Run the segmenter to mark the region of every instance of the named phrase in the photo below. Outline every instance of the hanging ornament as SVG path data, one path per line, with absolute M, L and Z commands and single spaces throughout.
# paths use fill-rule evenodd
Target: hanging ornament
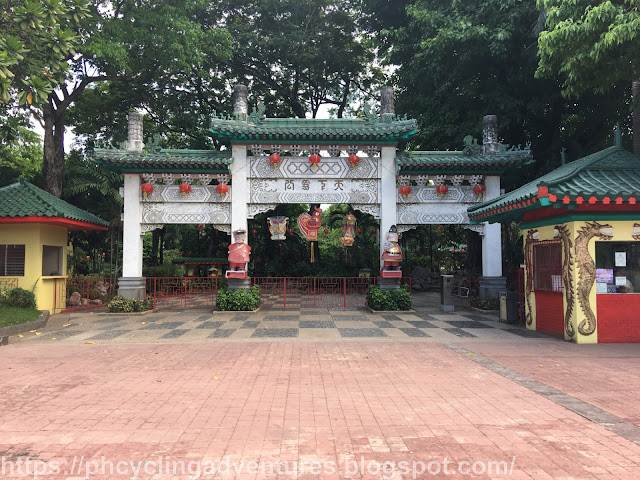
M 221 183 L 216 186 L 216 191 L 221 195 L 219 196 L 224 197 L 229 191 L 229 186 Z
M 309 156 L 309 161 L 313 167 L 317 167 L 321 161 L 321 156 L 317 154 L 313 154 Z
M 473 192 L 478 196 L 478 200 L 482 198 L 484 193 L 486 190 L 486 188 L 484 184 L 476 184 L 473 188 Z
M 447 193 L 448 191 L 448 186 L 445 184 L 441 184 L 436 187 L 436 191 L 442 199 Z
M 250 232 L 254 235 L 258 234 L 257 233 L 257 230 L 255 229 L 254 229 Z
M 399 193 L 402 197 L 403 199 L 407 199 L 406 198 L 411 192 L 412 191 L 410 187 L 406 185 L 404 185 L 399 188 Z
M 356 220 L 355 216 L 351 214 L 347 214 L 343 219 L 342 223 L 342 227 L 340 240 L 342 244 L 346 247 L 352 246 L 355 241 L 355 235 L 357 228 Z
M 203 225 L 201 224 L 197 224 L 196 227 L 199 231 L 200 230 L 203 228 Z
M 372 229 L 372 232 L 370 232 L 374 235 L 377 234 L 377 230 L 376 229 Z
M 324 231 L 325 234 L 328 234 L 329 232 L 329 230 L 325 228 Z
M 149 183 L 145 183 L 141 185 L 141 189 L 143 193 L 143 198 L 146 199 L 148 194 L 149 196 L 154 190 L 154 186 Z
M 307 240 L 311 242 L 311 263 L 315 263 L 314 252 L 314 246 L 313 242 L 318 240 L 318 231 L 321 227 L 321 216 L 322 210 L 314 206 L 313 216 L 305 212 L 298 217 L 298 225 L 300 230 L 307 239 Z
M 348 157 L 348 161 L 351 167 L 351 168 L 355 168 L 360 162 L 360 158 L 358 155 L 354 154 L 353 154 Z
M 273 217 L 268 217 L 267 220 L 269 230 L 271 234 L 271 240 L 275 240 L 280 241 L 286 240 L 286 233 L 292 233 L 292 231 L 287 229 L 288 223 L 289 218 L 285 216 L 277 216 Z
M 281 157 L 279 154 L 275 153 L 274 153 L 269 156 L 269 162 L 273 165 L 274 169 L 277 168 L 281 161 Z
M 191 192 L 192 188 L 190 184 L 186 183 L 181 183 L 179 187 L 179 189 L 183 197 L 184 197 Z
M 463 247 L 461 250 L 461 253 L 465 253 L 465 249 Z

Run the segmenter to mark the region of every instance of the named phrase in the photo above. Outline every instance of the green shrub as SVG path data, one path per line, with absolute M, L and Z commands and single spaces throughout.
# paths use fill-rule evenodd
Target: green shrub
M 251 311 L 257 309 L 260 304 L 260 292 L 258 287 L 255 286 L 248 290 L 231 290 L 224 288 L 218 290 L 217 305 L 217 309 L 221 311 Z
M 107 305 L 108 312 L 114 313 L 116 312 L 121 313 L 140 312 L 153 309 L 153 299 L 147 296 L 145 300 L 137 299 L 127 299 L 119 295 L 112 298 L 112 299 Z
M 177 277 L 183 275 L 183 271 L 181 266 L 166 262 L 166 259 L 164 265 L 152 266 L 147 266 L 143 267 L 143 277 Z
M 499 303 L 499 298 L 493 298 L 481 299 L 478 297 L 471 297 L 470 302 L 471 307 L 476 308 L 483 310 L 497 310 L 500 308 Z
M 27 308 L 36 308 L 36 302 L 34 293 L 24 289 L 16 287 L 5 291 L 0 299 L 1 304 L 8 307 Z
M 371 286 L 367 296 L 367 304 L 371 309 L 384 311 L 405 310 L 411 309 L 411 296 L 408 288 L 404 286 L 400 289 L 388 290 L 382 290 L 376 286 Z

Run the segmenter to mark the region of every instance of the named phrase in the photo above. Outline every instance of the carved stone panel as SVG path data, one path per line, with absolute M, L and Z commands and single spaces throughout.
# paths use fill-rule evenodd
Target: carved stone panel
M 251 177 L 259 179 L 280 178 L 296 178 L 300 179 L 317 177 L 334 179 L 339 178 L 362 178 L 366 179 L 373 178 L 379 178 L 378 158 L 362 157 L 358 165 L 354 167 L 350 165 L 346 157 L 323 157 L 319 165 L 313 166 L 309 163 L 308 158 L 304 157 L 283 157 L 280 163 L 275 167 L 270 163 L 267 157 L 249 157 Z
M 251 179 L 250 183 L 249 200 L 250 204 L 307 203 L 341 203 L 378 204 L 378 192 L 379 188 L 377 180 L 323 179 Z
M 215 186 L 203 185 L 192 185 L 192 189 L 190 193 L 183 196 L 179 189 L 179 185 L 162 185 L 156 184 L 152 193 L 147 195 L 146 199 L 143 200 L 144 203 L 165 202 L 194 203 L 209 202 L 218 203 L 229 202 L 231 198 L 231 189 L 223 197 L 218 193 Z
M 415 224 L 469 224 L 466 205 L 458 204 L 444 204 L 440 205 L 428 204 L 398 204 L 397 209 L 397 223 L 410 225 Z
M 226 203 L 213 204 L 197 203 L 143 203 L 142 208 L 142 224 L 178 224 L 182 223 L 191 224 L 226 224 L 230 223 L 230 205 Z
M 413 186 L 410 193 L 404 200 L 398 192 L 397 199 L 398 203 L 474 203 L 481 201 L 473 191 L 473 186 L 450 186 L 447 194 L 442 197 L 436 192 L 436 187 L 418 186 Z

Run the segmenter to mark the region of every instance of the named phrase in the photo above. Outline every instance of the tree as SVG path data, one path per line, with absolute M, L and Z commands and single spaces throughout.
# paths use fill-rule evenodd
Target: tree
M 631 84 L 636 106 L 634 112 L 634 152 L 640 155 L 640 110 L 637 106 L 640 88 L 640 3 L 636 0 L 605 1 L 581 0 L 570 2 L 559 0 L 537 0 L 538 7 L 546 13 L 546 29 L 541 32 L 538 41 L 539 64 L 536 73 L 537 77 L 547 77 L 560 74 L 563 80 L 563 93 L 568 96 L 579 97 L 588 92 L 593 91 L 602 93 Z
M 6 9 L 12 25 L 23 26 L 46 30 L 53 6 L 62 6 L 54 12 L 67 23 L 59 22 L 62 26 L 56 42 L 46 38 L 42 44 L 50 47 L 59 65 L 68 64 L 70 68 L 47 69 L 45 75 L 52 74 L 51 86 L 38 86 L 37 95 L 25 96 L 27 105 L 32 100 L 44 125 L 44 146 L 43 169 L 46 189 L 56 196 L 61 196 L 64 167 L 64 130 L 68 108 L 81 97 L 87 88 L 98 82 L 117 82 L 142 86 L 167 85 L 169 80 L 191 72 L 194 64 L 204 64 L 226 57 L 230 51 L 230 38 L 225 30 L 217 27 L 219 12 L 206 0 L 158 0 L 147 2 L 140 0 L 123 0 L 119 2 L 103 2 L 96 0 L 80 12 L 80 0 L 46 0 L 42 14 L 30 3 Z M 0 48 L 12 47 L 15 56 L 27 57 L 16 41 L 13 46 L 5 42 Z M 25 70 L 23 77 L 34 78 L 31 74 L 40 63 L 34 60 L 36 67 Z M 76 35 L 71 35 L 67 25 L 72 25 L 76 30 Z M 75 52 L 74 45 L 78 35 L 82 39 Z M 65 42 L 69 43 L 64 49 L 57 42 Z
M 246 82 L 255 97 L 263 99 L 268 108 L 267 114 L 271 116 L 293 116 L 304 118 L 306 113 L 310 111 L 314 119 L 322 105 L 333 105 L 336 109 L 336 116 L 342 117 L 352 96 L 358 92 L 370 94 L 372 86 L 380 79 L 380 70 L 374 67 L 374 52 L 371 40 L 358 24 L 362 14 L 356 0 L 266 0 L 258 2 L 251 0 L 227 0 L 224 4 L 227 27 L 235 40 L 233 57 L 229 64 L 231 75 L 241 82 Z
M 0 107 L 0 117 L 5 117 L 0 126 L 0 187 L 8 185 L 17 181 L 22 177 L 26 178 L 37 184 L 41 184 L 41 176 L 42 148 L 40 144 L 41 140 L 39 136 L 31 130 L 29 119 L 24 115 L 7 114 L 5 107 Z

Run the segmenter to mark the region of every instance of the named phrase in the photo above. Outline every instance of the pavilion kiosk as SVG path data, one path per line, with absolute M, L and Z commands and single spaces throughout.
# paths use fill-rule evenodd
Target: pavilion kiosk
M 57 294 L 64 298 L 64 292 L 55 292 L 56 280 L 67 278 L 67 242 L 68 232 L 72 230 L 107 230 L 109 223 L 54 196 L 24 180 L 0 189 L 0 285 L 23 288 L 34 292 L 38 309 L 53 312 Z
M 620 134 L 616 131 L 616 144 L 611 147 L 565 165 L 507 194 L 469 208 L 469 217 L 472 222 L 518 221 L 523 232 L 525 256 L 525 314 L 526 328 L 560 336 L 577 343 L 640 342 L 640 209 L 640 158 L 621 148 Z

